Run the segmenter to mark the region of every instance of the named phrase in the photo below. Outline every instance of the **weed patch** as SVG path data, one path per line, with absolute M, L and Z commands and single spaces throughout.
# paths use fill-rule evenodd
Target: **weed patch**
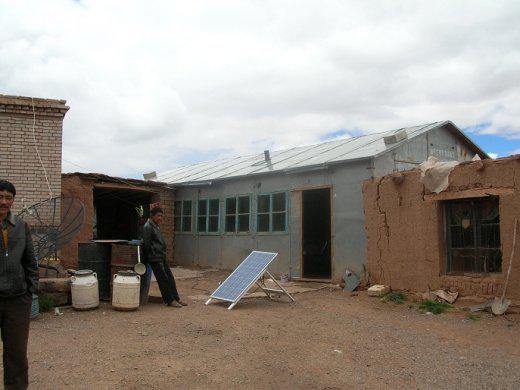
M 381 301 L 385 303 L 390 301 L 395 303 L 398 304 L 403 304 L 405 300 L 406 302 L 406 297 L 403 293 L 399 292 L 391 292 L 381 297 Z
M 452 307 L 451 305 L 444 302 L 440 302 L 432 300 L 423 300 L 420 306 L 420 310 L 424 312 L 430 312 L 434 314 L 440 314 L 444 312 L 448 309 Z
M 54 308 L 54 301 L 51 296 L 45 295 L 41 295 L 38 297 L 39 303 L 39 308 L 41 312 L 45 312 L 49 311 L 53 306 Z

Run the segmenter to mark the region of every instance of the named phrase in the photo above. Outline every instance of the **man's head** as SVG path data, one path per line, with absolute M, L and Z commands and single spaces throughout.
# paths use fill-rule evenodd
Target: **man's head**
M 16 190 L 13 184 L 5 180 L 0 180 L 0 219 L 4 219 L 9 212 L 14 201 L 14 198 L 16 194 Z
M 164 214 L 162 209 L 159 207 L 154 207 L 150 212 L 151 217 L 152 221 L 158 225 L 159 225 L 162 223 L 163 215 Z

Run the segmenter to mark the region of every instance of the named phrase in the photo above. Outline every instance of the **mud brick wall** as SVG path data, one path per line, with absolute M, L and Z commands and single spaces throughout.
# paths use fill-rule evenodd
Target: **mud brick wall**
M 424 291 L 428 288 L 457 291 L 464 295 L 491 297 L 502 293 L 504 277 L 508 267 L 512 247 L 514 223 L 515 218 L 520 218 L 520 155 L 502 159 L 462 163 L 453 170 L 449 177 L 449 187 L 439 194 L 429 193 L 420 181 L 420 171 L 416 169 L 366 181 L 363 186 L 367 241 L 367 257 L 371 284 L 386 284 L 397 290 Z M 502 257 L 502 272 L 494 274 L 477 274 L 460 276 L 446 274 L 447 259 L 444 226 L 443 201 L 448 200 L 487 196 L 494 195 L 499 196 L 500 234 Z M 517 236 L 517 243 L 511 276 L 506 296 L 518 302 L 520 301 L 520 240 Z
M 77 236 L 67 245 L 60 252 L 60 258 L 63 265 L 67 268 L 77 268 L 78 260 L 78 242 L 88 242 L 93 239 L 94 209 L 94 187 L 98 187 L 125 190 L 132 190 L 137 188 L 154 193 L 153 202 L 157 202 L 164 210 L 163 224 L 161 226 L 161 230 L 167 243 L 167 259 L 170 265 L 174 264 L 173 248 L 174 242 L 174 193 L 171 189 L 158 185 L 143 181 L 133 180 L 131 184 L 127 184 L 122 180 L 102 175 L 94 174 L 82 174 L 73 173 L 62 175 L 62 195 L 75 197 L 82 201 L 85 207 L 85 222 Z M 105 180 L 99 177 L 105 177 Z
M 17 214 L 22 208 L 22 199 L 26 206 L 40 202 L 50 197 L 43 169 L 38 158 L 34 145 L 32 129 L 33 123 L 33 101 L 34 103 L 35 125 L 35 136 L 40 154 L 48 176 L 53 196 L 60 196 L 61 190 L 62 127 L 64 117 L 69 108 L 64 100 L 56 100 L 14 96 L 0 95 L 0 169 L 0 178 L 11 181 L 17 189 L 17 197 L 12 209 Z

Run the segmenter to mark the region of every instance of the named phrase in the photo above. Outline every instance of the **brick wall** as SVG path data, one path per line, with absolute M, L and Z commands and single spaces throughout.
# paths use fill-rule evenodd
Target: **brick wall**
M 172 266 L 174 261 L 173 249 L 174 241 L 174 194 L 173 190 L 162 186 L 135 180 L 128 184 L 115 178 L 106 177 L 106 180 L 98 178 L 104 175 L 89 174 L 62 174 L 62 192 L 64 196 L 72 196 L 77 198 L 84 203 L 86 216 L 85 223 L 78 234 L 73 240 L 60 251 L 60 258 L 64 266 L 68 268 L 77 268 L 78 259 L 77 252 L 79 242 L 88 242 L 93 239 L 94 197 L 93 191 L 95 187 L 118 189 L 126 190 L 139 189 L 153 193 L 152 202 L 158 202 L 164 211 L 163 223 L 161 229 L 167 243 L 167 260 Z
M 438 194 L 430 194 L 421 183 L 419 169 L 390 175 L 365 182 L 363 188 L 367 239 L 367 257 L 371 283 L 387 284 L 398 290 L 424 291 L 429 287 L 433 289 L 441 288 L 457 291 L 464 295 L 474 295 L 486 297 L 496 296 L 502 293 L 504 276 L 508 268 L 513 238 L 514 218 L 520 218 L 520 155 L 508 158 L 467 163 L 462 163 L 453 170 L 449 177 L 449 188 Z M 489 195 L 499 196 L 500 230 L 500 238 L 502 254 L 502 273 L 465 275 L 446 275 L 447 258 L 444 226 L 443 201 L 448 200 L 480 197 Z M 517 246 L 507 293 L 508 298 L 520 301 L 520 238 L 517 237 Z
M 30 97 L 20 97 L 0 95 L 0 169 L 0 177 L 10 181 L 14 184 L 17 190 L 17 194 L 13 209 L 16 214 L 22 207 L 22 199 L 27 207 L 50 197 L 43 169 L 38 159 L 34 144 L 32 131 L 33 123 L 33 105 Z M 59 196 L 61 192 L 62 125 L 64 117 L 69 108 L 64 100 L 55 100 L 34 98 L 35 124 L 35 136 L 40 154 L 47 173 L 54 196 Z

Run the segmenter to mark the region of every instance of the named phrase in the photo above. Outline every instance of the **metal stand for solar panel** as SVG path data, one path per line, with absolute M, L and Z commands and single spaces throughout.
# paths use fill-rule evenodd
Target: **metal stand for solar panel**
M 268 265 L 276 258 L 277 253 L 254 251 L 242 261 L 242 262 L 224 282 L 213 292 L 208 300 L 205 304 L 207 305 L 214 299 L 222 301 L 231 302 L 228 310 L 232 309 L 255 283 L 265 292 L 269 299 L 273 299 L 270 293 L 286 294 L 294 303 L 295 300 L 267 270 Z M 269 288 L 258 281 L 266 274 L 269 276 L 280 289 Z

